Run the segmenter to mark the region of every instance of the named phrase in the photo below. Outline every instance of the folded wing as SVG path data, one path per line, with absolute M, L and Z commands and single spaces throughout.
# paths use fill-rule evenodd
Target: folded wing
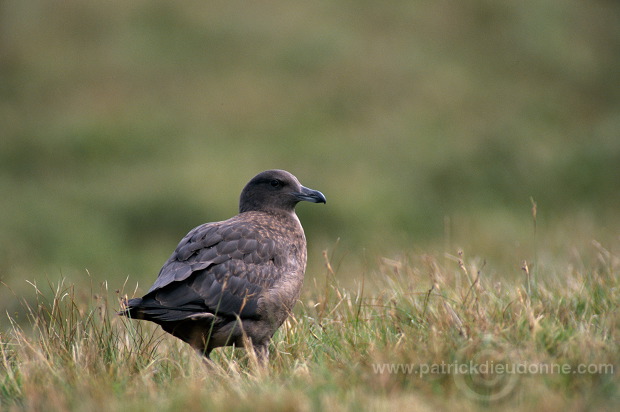
M 198 227 L 189 232 L 181 241 L 172 255 L 162 268 L 156 281 L 147 294 L 142 299 L 133 299 L 128 302 L 128 315 L 158 321 L 176 321 L 207 313 L 223 316 L 239 316 L 243 318 L 255 318 L 261 315 L 257 312 L 259 300 L 264 290 L 272 286 L 281 274 L 273 236 L 264 236 L 264 229 L 257 226 L 255 222 L 245 221 L 238 217 L 226 221 L 206 224 Z

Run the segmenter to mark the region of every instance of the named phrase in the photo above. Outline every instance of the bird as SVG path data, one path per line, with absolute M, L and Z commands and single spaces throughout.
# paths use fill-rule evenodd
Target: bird
M 134 319 L 151 321 L 161 326 L 164 331 L 187 343 L 208 361 L 212 350 L 222 346 L 252 347 L 259 362 L 264 365 L 269 359 L 269 344 L 275 332 L 287 319 L 300 295 L 307 262 L 306 238 L 295 208 L 299 202 L 326 203 L 326 198 L 321 192 L 302 186 L 294 175 L 284 170 L 275 169 L 261 172 L 251 179 L 242 190 L 239 200 L 239 213 L 227 220 L 202 224 L 191 230 L 181 241 L 161 269 L 154 283 L 143 297 L 122 300 L 119 315 Z

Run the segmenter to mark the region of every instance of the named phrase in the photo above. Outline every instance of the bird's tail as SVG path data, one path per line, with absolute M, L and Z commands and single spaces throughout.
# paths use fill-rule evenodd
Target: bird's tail
M 118 312 L 118 315 L 136 319 L 143 319 L 144 315 L 140 309 L 142 304 L 143 300 L 142 298 L 134 298 L 129 300 L 125 299 L 121 299 L 121 311 Z
M 135 298 L 128 300 L 121 301 L 121 310 L 118 315 L 134 319 L 149 320 L 159 324 L 166 322 L 176 322 L 188 319 L 201 319 L 205 318 L 212 319 L 214 315 L 205 311 L 203 307 L 198 304 L 187 304 L 181 307 L 171 307 L 163 304 L 148 296 L 141 298 Z

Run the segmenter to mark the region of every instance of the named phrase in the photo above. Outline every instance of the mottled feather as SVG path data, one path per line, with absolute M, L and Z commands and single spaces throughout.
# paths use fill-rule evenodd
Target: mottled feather
M 187 342 L 206 355 L 215 347 L 233 344 L 243 345 L 246 336 L 263 353 L 270 338 L 288 315 L 300 293 L 306 262 L 306 244 L 303 230 L 294 212 L 295 205 L 300 201 L 325 202 L 324 196 L 319 192 L 303 187 L 292 174 L 280 170 L 270 170 L 257 175 L 245 186 L 240 198 L 240 213 L 226 221 L 203 224 L 191 230 L 182 240 L 160 271 L 157 279 L 144 297 L 129 300 L 122 315 L 153 321 L 159 324 L 168 332 Z

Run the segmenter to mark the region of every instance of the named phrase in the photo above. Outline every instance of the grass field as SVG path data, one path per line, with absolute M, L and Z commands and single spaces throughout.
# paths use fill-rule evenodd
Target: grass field
M 192 350 L 150 325 L 126 320 L 114 315 L 120 291 L 111 291 L 106 284 L 80 288 L 70 284 L 33 285 L 37 295 L 36 304 L 27 305 L 32 334 L 15 323 L 2 335 L 1 355 L 3 376 L 0 386 L 0 404 L 4 410 L 153 410 L 225 410 L 477 410 L 500 407 L 504 410 L 616 410 L 620 404 L 620 383 L 616 374 L 620 363 L 620 314 L 620 258 L 595 241 L 581 255 L 560 264 L 546 265 L 545 260 L 533 265 L 524 262 L 522 277 L 502 282 L 487 273 L 484 263 L 460 253 L 447 259 L 435 256 L 382 261 L 373 286 L 362 278 L 355 289 L 342 288 L 328 252 L 325 256 L 326 278 L 311 286 L 296 308 L 294 315 L 277 333 L 271 346 L 271 361 L 267 369 L 260 369 L 253 356 L 233 347 L 218 351 L 208 368 Z
M 3 0 L 0 9 L 0 410 L 150 410 L 257 409 L 398 409 L 618 410 L 620 205 L 620 6 L 617 1 L 475 0 L 466 2 L 413 0 L 314 2 L 260 1 L 171 2 L 167 0 L 95 1 Z M 328 197 L 326 206 L 297 208 L 308 238 L 308 272 L 296 314 L 275 336 L 269 370 L 257 370 L 243 352 L 221 351 L 208 371 L 190 350 L 149 325 L 116 318 L 119 296 L 144 293 L 179 240 L 197 224 L 225 219 L 236 213 L 239 192 L 250 177 L 267 168 L 285 168 Z M 490 364 L 522 368 L 511 373 L 474 367 Z M 464 373 L 453 373 L 461 365 L 472 366 Z

